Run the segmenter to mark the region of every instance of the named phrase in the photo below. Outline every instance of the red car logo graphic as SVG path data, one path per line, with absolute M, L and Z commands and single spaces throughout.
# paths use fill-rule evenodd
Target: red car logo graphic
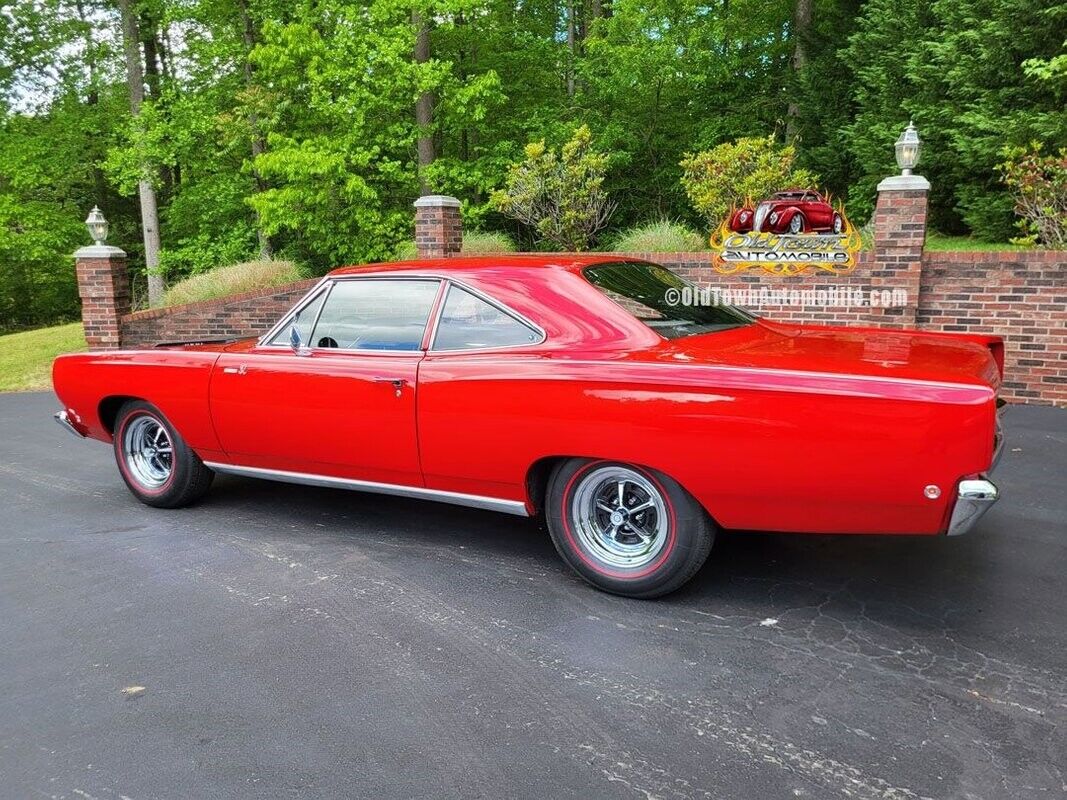
M 796 234 L 805 233 L 831 233 L 839 236 L 845 229 L 845 221 L 841 214 L 834 209 L 823 195 L 811 190 L 789 190 L 775 193 L 772 197 L 759 203 L 755 209 L 745 207 L 734 212 L 729 222 L 730 230 L 737 233 L 755 232 L 760 233 Z

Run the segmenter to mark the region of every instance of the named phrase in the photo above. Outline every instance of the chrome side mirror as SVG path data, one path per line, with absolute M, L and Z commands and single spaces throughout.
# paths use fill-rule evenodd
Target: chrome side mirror
M 290 330 L 289 341 L 291 349 L 295 355 L 304 356 L 310 355 L 311 351 L 310 348 L 306 347 L 303 342 L 298 327 L 300 315 L 298 313 L 292 320 Z

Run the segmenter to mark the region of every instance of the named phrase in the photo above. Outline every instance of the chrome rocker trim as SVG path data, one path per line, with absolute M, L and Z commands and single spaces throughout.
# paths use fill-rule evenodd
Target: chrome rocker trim
M 62 426 L 63 428 L 79 438 L 85 438 L 85 434 L 81 432 L 74 426 L 69 417 L 68 413 L 65 410 L 57 412 L 53 415 L 56 422 Z
M 220 473 L 305 485 L 344 489 L 428 500 L 522 516 L 529 516 L 525 503 L 490 497 L 401 485 L 366 481 L 314 474 L 241 466 L 214 462 L 204 462 L 207 467 Z

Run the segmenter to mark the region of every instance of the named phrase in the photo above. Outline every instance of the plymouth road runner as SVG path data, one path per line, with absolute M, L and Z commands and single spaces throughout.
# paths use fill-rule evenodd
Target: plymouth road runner
M 62 356 L 53 365 L 59 422 L 76 434 L 112 444 L 120 473 L 135 497 L 152 506 L 175 507 L 195 502 L 221 473 L 430 499 L 519 515 L 542 515 L 560 555 L 580 576 L 601 589 L 636 597 L 661 596 L 688 581 L 709 555 L 715 531 L 722 528 L 787 532 L 953 535 L 968 531 L 998 495 L 988 476 L 1000 448 L 997 393 L 1003 368 L 1003 345 L 998 337 L 778 323 L 727 306 L 674 305 L 667 299 L 686 282 L 662 266 L 611 256 L 506 256 L 415 261 L 335 270 L 260 339 L 190 343 Z

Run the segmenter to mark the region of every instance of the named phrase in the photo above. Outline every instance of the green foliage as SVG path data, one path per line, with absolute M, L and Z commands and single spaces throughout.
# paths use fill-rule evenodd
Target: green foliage
M 291 262 L 285 261 L 262 260 L 234 264 L 216 268 L 190 277 L 173 284 L 166 290 L 162 305 L 171 306 L 197 302 L 279 286 L 297 281 L 308 276 L 304 271 Z
M 469 231 L 464 234 L 462 243 L 461 252 L 477 254 L 495 254 L 515 252 L 517 248 L 511 238 L 505 233 L 497 231 Z
M 932 180 L 931 222 L 943 231 L 1003 240 L 1015 234 L 1012 189 L 1000 180 L 1001 149 L 1041 141 L 1049 154 L 1067 145 L 1067 4 L 1024 0 L 819 0 L 803 33 L 792 22 L 797 0 L 562 3 L 557 0 L 378 0 L 283 3 L 278 0 L 143 0 L 137 3 L 147 94 L 137 125 L 131 122 L 119 17 L 113 2 L 9 0 L 0 14 L 0 309 L 0 327 L 34 324 L 78 314 L 71 251 L 87 241 L 80 222 L 96 203 L 112 222 L 111 241 L 130 252 L 136 295 L 145 283 L 136 182 L 147 173 L 159 196 L 162 270 L 171 283 L 223 264 L 256 259 L 262 246 L 319 274 L 340 264 L 387 258 L 412 237 L 413 200 L 424 189 L 460 197 L 471 230 L 505 231 L 522 246 L 587 247 L 597 239 L 588 201 L 618 203 L 610 222 L 618 231 L 655 218 L 707 225 L 719 211 L 695 210 L 682 180 L 685 153 L 705 154 L 726 143 L 750 139 L 793 147 L 792 173 L 820 175 L 820 186 L 846 202 L 850 218 L 861 224 L 874 208 L 876 182 L 895 171 L 892 142 L 912 117 L 926 142 L 920 171 Z M 597 188 L 565 195 L 530 227 L 518 223 L 490 198 L 508 183 L 528 141 L 560 145 L 584 124 L 592 134 L 582 147 L 595 156 L 596 170 L 559 179 Z M 763 186 L 697 191 L 702 203 L 724 209 Z M 413 11 L 430 21 L 430 59 L 416 63 Z M 415 124 L 414 101 L 425 91 L 435 99 L 431 122 L 420 131 Z M 416 140 L 422 133 L 434 142 L 436 161 L 417 170 Z M 574 6 L 576 37 L 568 47 L 567 13 Z M 798 43 L 806 54 L 803 70 L 793 68 Z M 563 153 L 546 146 L 560 170 Z
M 771 193 L 793 187 L 808 188 L 816 184 L 817 178 L 814 174 L 794 166 L 796 152 L 792 145 L 778 146 L 772 137 L 761 138 L 747 137 L 731 143 L 724 143 L 710 150 L 688 155 L 680 162 L 683 169 L 682 183 L 693 206 L 703 217 L 711 228 L 718 226 L 732 209 L 748 202 L 758 202 Z
M 603 188 L 608 159 L 606 155 L 593 149 L 590 129 L 584 125 L 577 128 L 558 153 L 546 146 L 544 140 L 526 145 L 524 161 L 514 163 L 509 170 L 504 189 L 493 193 L 492 202 L 499 211 L 532 228 L 538 239 L 561 249 L 579 251 L 587 249 L 596 233 L 606 225 L 615 207 Z
M 1060 149 L 1057 154 L 1042 155 L 1040 143 L 1034 142 L 1027 148 L 1010 148 L 1005 153 L 1006 158 L 999 168 L 1014 201 L 1014 211 L 1020 218 L 1017 225 L 1024 234 L 1018 242 L 1028 244 L 1038 243 L 1053 248 L 1067 248 L 1067 148 Z
M 612 250 L 624 252 L 690 252 L 706 249 L 707 241 L 698 233 L 682 223 L 664 219 L 635 226 L 624 231 L 612 240 Z

